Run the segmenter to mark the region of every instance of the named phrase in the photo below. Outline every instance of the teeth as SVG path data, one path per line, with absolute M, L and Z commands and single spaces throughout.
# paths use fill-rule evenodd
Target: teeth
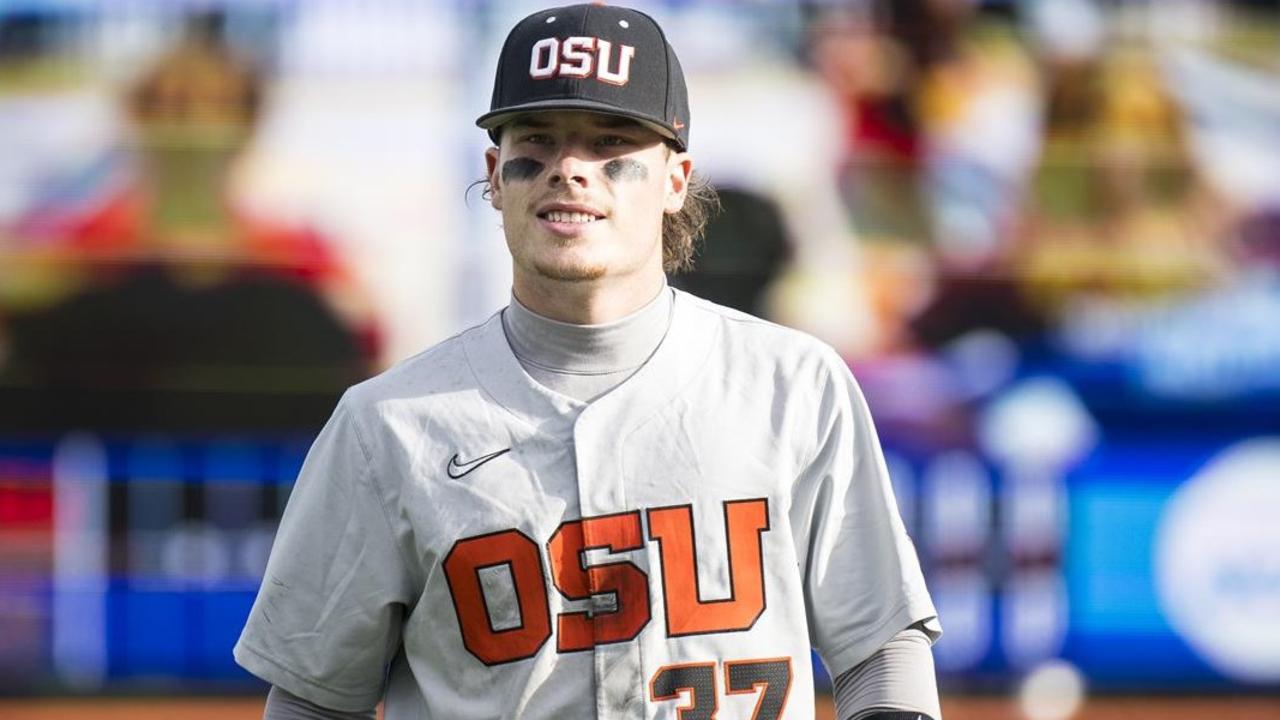
M 580 224 L 596 221 L 596 217 L 587 213 L 558 211 L 549 211 L 546 215 L 547 219 L 553 222 L 562 223 L 571 223 Z

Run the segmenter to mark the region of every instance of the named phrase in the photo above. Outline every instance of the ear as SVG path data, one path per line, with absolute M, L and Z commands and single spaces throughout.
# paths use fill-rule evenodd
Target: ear
M 667 160 L 666 193 L 664 204 L 664 213 L 673 214 L 678 212 L 683 208 L 693 170 L 693 161 L 687 153 L 679 152 L 672 152 Z
M 490 185 L 490 202 L 493 208 L 497 210 L 502 210 L 500 175 L 498 166 L 499 154 L 499 149 L 496 147 L 491 147 L 485 151 L 486 174 Z

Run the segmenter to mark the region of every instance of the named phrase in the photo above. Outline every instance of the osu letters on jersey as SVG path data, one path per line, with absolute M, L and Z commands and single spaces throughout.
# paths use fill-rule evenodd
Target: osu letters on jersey
M 313 447 L 290 499 L 257 602 L 235 652 L 242 666 L 297 695 L 334 709 L 361 710 L 385 698 L 388 720 L 435 718 L 590 719 L 813 718 L 811 645 L 835 675 L 855 666 L 907 625 L 935 617 L 912 547 L 900 522 L 868 410 L 848 370 L 833 351 L 809 337 L 677 292 L 670 331 L 654 355 L 631 379 L 587 406 L 538 386 L 512 356 L 498 316 L 348 391 Z

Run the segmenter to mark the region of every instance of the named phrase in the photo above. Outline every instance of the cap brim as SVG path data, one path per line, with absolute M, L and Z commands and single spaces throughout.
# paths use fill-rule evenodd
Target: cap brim
M 628 118 L 639 122 L 665 138 L 674 141 L 684 150 L 684 143 L 677 135 L 650 116 L 594 101 L 579 99 L 552 99 L 538 101 L 504 108 L 481 115 L 476 121 L 477 126 L 490 132 L 491 138 L 495 129 L 519 115 L 560 110 L 577 110 Z

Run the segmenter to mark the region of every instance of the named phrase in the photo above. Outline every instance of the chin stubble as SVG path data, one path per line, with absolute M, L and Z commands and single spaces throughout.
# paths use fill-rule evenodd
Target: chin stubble
M 539 275 L 549 279 L 567 282 L 586 282 L 601 279 L 606 273 L 606 269 L 601 266 L 575 264 L 568 266 L 559 266 L 541 263 L 536 263 L 534 268 Z

